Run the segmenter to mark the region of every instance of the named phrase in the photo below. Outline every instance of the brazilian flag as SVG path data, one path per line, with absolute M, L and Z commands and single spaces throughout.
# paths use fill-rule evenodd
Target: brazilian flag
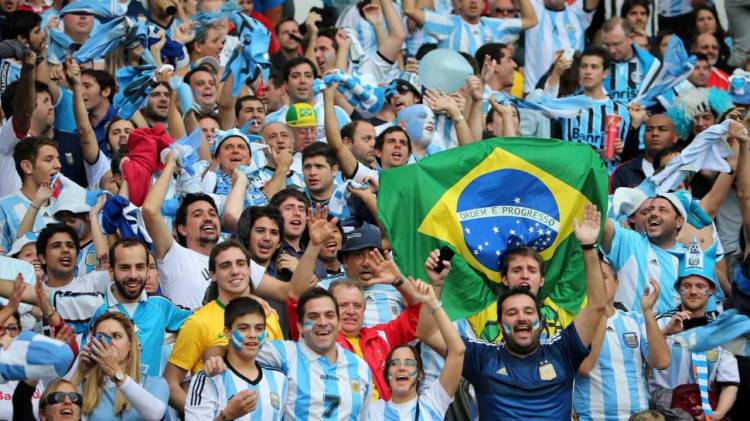
M 453 268 L 443 289 L 442 300 L 446 309 L 453 319 L 463 318 L 478 312 L 496 300 L 501 279 L 499 259 L 506 250 L 523 245 L 535 248 L 545 260 L 545 283 L 540 293 L 540 299 L 550 296 L 557 305 L 576 315 L 585 297 L 585 273 L 579 245 L 574 234 L 574 217 L 582 219 L 584 205 L 590 201 L 606 214 L 608 178 L 607 170 L 597 153 L 588 145 L 533 138 L 496 138 L 445 151 L 422 160 L 416 164 L 385 171 L 380 175 L 380 191 L 378 201 L 379 218 L 393 247 L 396 262 L 404 273 L 427 280 L 423 264 L 429 252 L 446 244 L 457 252 L 451 263 Z

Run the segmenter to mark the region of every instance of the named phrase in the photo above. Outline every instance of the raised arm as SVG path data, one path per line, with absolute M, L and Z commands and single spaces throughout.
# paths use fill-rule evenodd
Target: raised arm
M 431 311 L 433 308 L 428 305 L 423 305 L 420 311 L 419 321 L 417 327 L 417 338 L 440 355 L 445 357 L 448 351 L 445 338 L 441 335 Z M 451 262 L 444 260 L 443 263 L 444 267 L 440 272 L 436 272 L 439 259 L 439 249 L 431 251 L 424 264 L 425 269 L 436 297 L 440 299 L 442 288 L 451 268 Z
M 336 220 L 334 217 L 331 221 L 327 221 L 328 211 L 327 207 L 321 208 L 319 203 L 315 208 L 308 209 L 308 231 L 310 240 L 291 278 L 291 286 L 289 290 L 289 297 L 296 300 L 308 289 L 316 285 L 318 281 L 314 274 L 318 255 L 323 245 L 336 231 Z
M 169 153 L 164 169 L 154 185 L 150 189 L 143 203 L 142 210 L 142 214 L 147 231 L 153 240 L 156 255 L 157 259 L 163 259 L 174 243 L 174 240 L 170 229 L 167 225 L 161 213 L 161 208 L 171 179 L 177 167 L 176 160 L 173 154 Z
M 745 238 L 750 238 L 750 162 L 747 161 L 750 160 L 750 139 L 747 135 L 743 135 L 736 138 L 740 145 L 738 158 L 736 182 L 738 196 L 744 230 Z M 746 245 L 743 257 L 747 257 L 750 253 L 750 248 Z
M 31 118 L 36 104 L 35 97 L 35 84 L 34 73 L 35 69 L 36 55 L 32 50 L 26 53 L 23 59 L 20 77 L 18 81 L 18 88 L 13 103 L 14 114 L 13 115 L 13 128 L 17 135 L 23 136 L 28 132 L 31 126 Z
M 423 308 L 428 307 L 431 315 L 447 347 L 443 369 L 438 379 L 444 389 L 450 397 L 453 397 L 460 383 L 465 351 L 465 346 L 463 342 L 444 309 L 441 301 L 439 301 L 435 292 L 432 286 L 417 280 L 414 285 L 414 288 L 418 294 L 427 296 L 428 300 L 423 304 Z
M 318 31 L 317 23 L 323 21 L 321 16 L 318 12 L 311 11 L 305 21 L 305 26 L 307 30 L 307 34 L 306 35 L 308 43 L 304 53 L 304 56 L 310 60 L 314 64 L 318 71 L 320 73 L 315 56 L 315 45 L 317 41 Z
M 0 296 L 8 299 L 9 303 L 6 308 L 10 307 L 10 301 L 16 301 L 34 305 L 37 305 L 37 294 L 30 288 L 25 288 L 26 285 L 23 276 L 20 272 L 14 280 L 8 280 L 0 279 Z M 0 325 L 4 324 L 5 319 L 0 319 Z M 12 316 L 14 310 L 9 312 Z M 5 315 L 6 319 L 10 316 Z M 2 310 L 0 310 L 0 315 L 2 314 Z
M 382 11 L 382 16 L 388 29 L 388 33 L 381 42 L 378 37 L 378 51 L 383 57 L 392 62 L 396 61 L 400 55 L 403 43 L 406 38 L 406 32 L 400 16 L 397 11 L 395 6 L 392 0 L 381 0 L 380 8 Z M 368 15 L 368 7 L 373 6 L 372 4 L 364 7 L 365 18 L 369 20 Z
M 339 162 L 342 173 L 345 178 L 350 178 L 355 174 L 358 164 L 358 162 L 349 148 L 344 145 L 339 128 L 335 110 L 335 94 L 338 84 L 333 84 L 326 87 L 323 92 L 324 102 L 324 122 L 326 138 L 329 145 L 334 151 Z
M 664 336 L 656 321 L 653 311 L 653 307 L 659 297 L 660 291 L 660 286 L 658 281 L 650 278 L 650 288 L 646 288 L 643 292 L 640 302 L 643 314 L 646 332 L 649 353 L 647 357 L 647 362 L 651 367 L 662 370 L 669 367 L 671 360 L 671 352 Z
M 586 274 L 586 290 L 589 304 L 578 314 L 574 321 L 575 328 L 584 346 L 588 347 L 593 339 L 599 320 L 603 317 L 606 307 L 606 296 L 602 271 L 597 251 L 595 246 L 600 233 L 601 215 L 595 205 L 588 203 L 584 210 L 584 219 L 580 225 L 576 219 L 575 235 L 582 247 L 583 256 Z
M 425 14 L 423 10 L 417 7 L 416 0 L 403 0 L 403 8 L 404 14 L 414 21 L 419 27 L 423 26 L 425 19 Z
M 228 130 L 235 126 L 235 115 L 234 110 L 237 99 L 238 98 L 232 95 L 232 89 L 234 82 L 234 77 L 231 72 L 227 79 L 223 83 L 220 94 L 218 98 L 219 115 L 220 125 L 222 130 Z
M 428 90 L 425 95 L 425 103 L 436 113 L 445 112 L 452 121 L 456 132 L 458 144 L 462 146 L 473 142 L 473 136 L 471 130 L 458 105 L 455 99 L 450 96 L 432 90 Z
M 33 232 L 34 226 L 39 210 L 48 203 L 52 193 L 49 182 L 45 180 L 38 188 L 36 193 L 25 213 L 19 226 L 16 232 L 16 237 L 20 238 L 29 232 Z
M 248 180 L 246 175 L 237 167 L 232 174 L 232 188 L 227 196 L 222 215 L 222 227 L 233 233 L 237 230 L 237 224 L 244 208 L 244 203 L 248 185 Z
M 466 83 L 472 100 L 469 114 L 468 123 L 472 135 L 471 142 L 481 139 L 485 124 L 484 114 L 482 110 L 484 91 L 484 84 L 480 78 L 472 75 L 468 78 Z
M 521 18 L 521 25 L 523 30 L 530 29 L 538 24 L 538 18 L 534 9 L 529 0 L 518 0 Z
M 109 249 L 108 242 L 101 228 L 99 221 L 99 215 L 107 199 L 106 195 L 102 195 L 97 198 L 96 205 L 92 207 L 89 213 L 90 229 L 97 259 L 97 265 L 96 270 L 107 270 L 109 267 Z
M 78 130 L 79 141 L 83 155 L 84 160 L 90 164 L 96 162 L 99 156 L 100 151 L 97 139 L 89 118 L 84 101 L 81 80 L 81 72 L 78 64 L 72 58 L 65 61 L 65 72 L 68 83 L 72 90 L 73 96 L 73 106 L 75 119 Z

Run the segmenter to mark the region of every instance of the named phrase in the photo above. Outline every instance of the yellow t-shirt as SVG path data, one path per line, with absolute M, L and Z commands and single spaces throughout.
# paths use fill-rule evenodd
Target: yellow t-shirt
M 502 331 L 498 325 L 497 316 L 497 301 L 488 306 L 488 307 L 467 319 L 474 333 L 478 338 L 486 341 L 499 343 L 503 341 Z M 548 297 L 542 301 L 540 318 L 544 323 L 543 339 L 549 339 L 557 335 L 575 319 L 575 314 L 568 312 L 560 307 Z
M 225 305 L 218 300 L 214 300 L 196 311 L 183 324 L 178 334 L 168 362 L 187 371 L 195 373 L 201 370 L 204 353 L 213 346 L 225 346 L 229 343 L 224 333 L 224 311 Z M 276 315 L 272 314 L 266 316 L 266 330 L 269 335 L 268 339 L 283 339 L 279 321 Z
M 347 341 L 352 347 L 354 353 L 364 361 L 365 359 L 360 346 L 360 342 L 358 337 L 352 337 L 344 336 Z M 373 387 L 372 392 L 372 400 L 379 400 L 380 398 L 379 393 L 377 387 Z

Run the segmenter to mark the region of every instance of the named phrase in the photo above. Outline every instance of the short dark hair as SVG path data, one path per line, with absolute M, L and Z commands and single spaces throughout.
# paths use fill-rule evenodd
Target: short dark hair
M 534 301 L 537 313 L 541 318 L 541 309 L 540 304 L 536 296 L 532 293 L 528 287 L 524 285 L 519 287 L 511 288 L 506 291 L 500 295 L 498 299 L 497 306 L 497 318 L 498 324 L 502 325 L 502 306 L 505 300 L 511 297 L 519 295 L 524 295 L 530 297 Z
M 419 379 L 419 375 L 424 374 L 423 363 L 420 352 L 418 352 L 417 348 L 407 343 L 397 346 L 393 347 L 390 351 L 385 362 L 383 370 L 384 379 L 388 382 L 389 378 L 389 370 L 391 361 L 395 352 L 399 349 L 403 348 L 407 348 L 411 350 L 415 357 L 417 364 L 417 390 L 421 382 Z
M 590 56 L 594 56 L 602 58 L 603 69 L 608 70 L 611 63 L 611 59 L 609 54 L 607 50 L 600 46 L 589 46 L 582 52 L 581 57 L 582 62 L 583 57 Z
M 297 309 L 296 308 L 298 322 L 302 323 L 304 317 L 305 311 L 305 306 L 308 301 L 319 298 L 323 297 L 327 297 L 331 299 L 333 303 L 336 312 L 337 318 L 340 318 L 338 306 L 337 302 L 335 298 L 332 293 L 325 289 L 319 286 L 317 286 L 307 290 L 299 297 Z
M 230 329 L 235 321 L 240 317 L 247 315 L 256 314 L 261 316 L 265 324 L 266 315 L 262 305 L 255 299 L 248 297 L 238 297 L 230 301 L 226 306 L 224 312 L 224 324 L 225 328 Z
M 279 89 L 286 81 L 285 73 L 284 73 L 276 68 L 272 68 L 271 73 L 270 71 L 268 82 L 269 80 L 269 87 L 271 84 L 274 88 Z
M 22 10 L 16 10 L 8 15 L 7 19 L 3 20 L 2 36 L 5 40 L 15 39 L 19 36 L 29 39 L 31 31 L 36 27 L 41 25 L 42 20 L 41 16 L 34 12 Z
M 294 188 L 286 188 L 276 193 L 270 200 L 269 206 L 277 209 L 278 210 L 283 202 L 290 198 L 296 199 L 304 203 L 306 207 L 311 207 L 310 202 L 306 195 L 300 191 Z
M 211 249 L 209 260 L 208 268 L 210 273 L 215 273 L 216 267 L 216 259 L 218 255 L 225 251 L 229 249 L 236 248 L 243 252 L 247 260 L 248 264 L 250 264 L 251 258 L 250 254 L 244 246 L 238 241 L 234 239 L 230 239 L 219 243 Z
M 277 224 L 281 238 L 283 238 L 284 232 L 284 223 L 283 218 L 278 208 L 267 206 L 253 206 L 244 209 L 239 218 L 237 224 L 237 230 L 235 236 L 240 243 L 248 247 L 252 229 L 257 221 L 261 218 L 266 217 Z
M 500 266 L 500 271 L 503 278 L 505 278 L 508 274 L 510 262 L 517 257 L 531 257 L 535 259 L 539 265 L 541 276 L 544 276 L 544 261 L 542 257 L 534 248 L 526 246 L 519 247 L 508 250 L 503 254 Z
M 283 19 L 276 24 L 274 28 L 274 32 L 277 36 L 279 35 L 280 27 L 283 24 L 287 22 L 293 22 L 299 26 L 299 25 L 294 18 L 291 17 Z
M 314 78 L 318 78 L 318 74 L 317 69 L 314 63 L 309 59 L 303 56 L 298 56 L 300 57 L 295 57 L 289 60 L 286 64 L 283 71 L 283 79 L 286 83 L 289 79 L 292 69 L 302 64 L 307 64 L 312 70 Z
M 704 54 L 699 52 L 692 53 L 692 55 L 696 57 L 696 61 L 704 61 L 708 62 L 709 60 L 708 56 Z
M 19 142 L 15 145 L 13 154 L 16 171 L 21 179 L 23 179 L 24 175 L 21 165 L 21 161 L 29 161 L 34 165 L 40 150 L 44 146 L 50 146 L 57 150 L 58 146 L 55 141 L 45 137 L 29 137 Z
M 475 53 L 474 57 L 478 64 L 481 69 L 484 66 L 485 56 L 489 56 L 491 60 L 495 59 L 498 63 L 505 55 L 505 50 L 507 49 L 507 45 L 503 43 L 489 43 L 481 46 Z
M 127 248 L 138 247 L 143 249 L 146 256 L 146 264 L 149 265 L 150 255 L 147 248 L 142 242 L 135 238 L 120 238 L 111 245 L 109 249 L 109 261 L 110 267 L 114 268 L 116 264 L 116 250 L 120 248 Z
M 215 76 L 215 73 L 210 67 L 201 65 L 187 72 L 183 78 L 183 82 L 189 85 L 190 85 L 190 81 L 193 75 L 200 72 L 205 72 L 209 74 L 213 77 Z
M 652 14 L 649 8 L 651 1 L 649 0 L 624 0 L 624 1 L 621 7 L 620 17 L 626 18 L 628 13 L 636 6 L 641 6 L 645 8 L 648 17 Z
M 241 97 L 236 101 L 235 106 L 235 118 L 239 117 L 240 111 L 242 110 L 244 102 L 249 101 L 256 101 L 261 103 L 265 110 L 265 105 L 257 96 L 253 95 L 246 95 Z
M 15 81 L 10 83 L 3 92 L 0 101 L 5 118 L 9 118 L 13 116 L 15 111 L 14 108 L 14 99 L 18 90 L 19 81 Z M 35 93 L 44 92 L 52 96 L 51 92 L 47 84 L 39 81 L 35 81 L 34 84 Z
M 114 79 L 112 75 L 108 72 L 103 70 L 87 69 L 83 69 L 81 72 L 81 76 L 85 75 L 90 77 L 94 79 L 99 86 L 100 90 L 110 89 L 110 92 L 107 98 L 112 103 L 116 90 L 116 84 Z
M 385 138 L 388 134 L 396 132 L 401 132 L 406 136 L 408 143 L 408 152 L 411 153 L 412 151 L 412 147 L 410 138 L 406 130 L 399 126 L 392 126 L 387 128 L 376 137 L 374 148 L 377 150 L 382 150 Z
M 45 226 L 40 232 L 36 243 L 37 253 L 38 256 L 44 256 L 46 253 L 49 241 L 55 234 L 62 233 L 68 234 L 72 238 L 77 252 L 80 250 L 80 240 L 76 231 L 71 227 L 62 223 L 52 223 Z M 44 268 L 46 271 L 46 264 Z
M 115 152 L 113 150 L 112 155 L 110 169 L 113 175 L 122 175 L 120 169 L 120 165 L 123 159 L 127 157 L 128 149 L 127 145 L 123 145 L 119 150 Z
M 304 163 L 307 159 L 320 156 L 324 157 L 329 166 L 333 167 L 334 165 L 338 165 L 338 161 L 335 153 L 331 147 L 327 143 L 319 142 L 314 142 L 303 149 L 302 154 L 302 163 L 304 168 Z
M 180 231 L 175 228 L 182 226 L 186 225 L 187 219 L 188 207 L 192 204 L 199 201 L 204 201 L 210 204 L 213 209 L 218 213 L 219 212 L 215 202 L 210 195 L 203 193 L 188 193 L 183 198 L 177 210 L 173 224 L 176 232 L 178 243 L 183 246 L 186 246 L 187 238 L 178 232 Z
M 342 138 L 348 138 L 353 140 L 358 124 L 363 121 L 355 119 L 343 126 L 340 130 L 340 134 Z

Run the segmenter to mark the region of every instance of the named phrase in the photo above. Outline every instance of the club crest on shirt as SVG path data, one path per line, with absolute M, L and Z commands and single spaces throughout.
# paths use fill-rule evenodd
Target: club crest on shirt
M 504 376 L 506 376 L 508 375 L 506 367 L 501 367 L 500 369 L 496 371 L 496 374 Z
M 551 363 L 547 362 L 549 363 L 544 364 L 539 367 L 539 373 L 541 380 L 546 380 L 544 381 L 555 379 L 556 377 L 556 372 L 554 367 Z
M 570 23 L 566 25 L 566 28 L 567 32 L 571 33 L 575 32 L 576 28 L 572 23 Z
M 626 346 L 630 347 L 631 348 L 637 348 L 638 346 L 638 337 L 636 333 L 634 332 L 627 332 L 623 334 L 623 340 Z
M 280 398 L 278 394 L 274 392 L 270 392 L 270 399 L 271 405 L 274 409 L 279 410 L 280 410 Z
M 352 381 L 351 386 L 353 394 L 354 393 L 359 393 L 360 385 L 359 387 L 359 382 L 355 381 Z
M 642 79 L 642 75 L 640 72 L 636 71 L 630 74 L 631 81 L 636 84 L 641 83 Z
M 716 348 L 706 351 L 706 358 L 708 361 L 715 362 L 718 360 L 719 352 L 718 348 Z
M 89 253 L 91 254 L 87 254 L 85 260 L 85 264 L 88 266 L 96 266 L 97 262 L 97 257 L 95 253 Z

